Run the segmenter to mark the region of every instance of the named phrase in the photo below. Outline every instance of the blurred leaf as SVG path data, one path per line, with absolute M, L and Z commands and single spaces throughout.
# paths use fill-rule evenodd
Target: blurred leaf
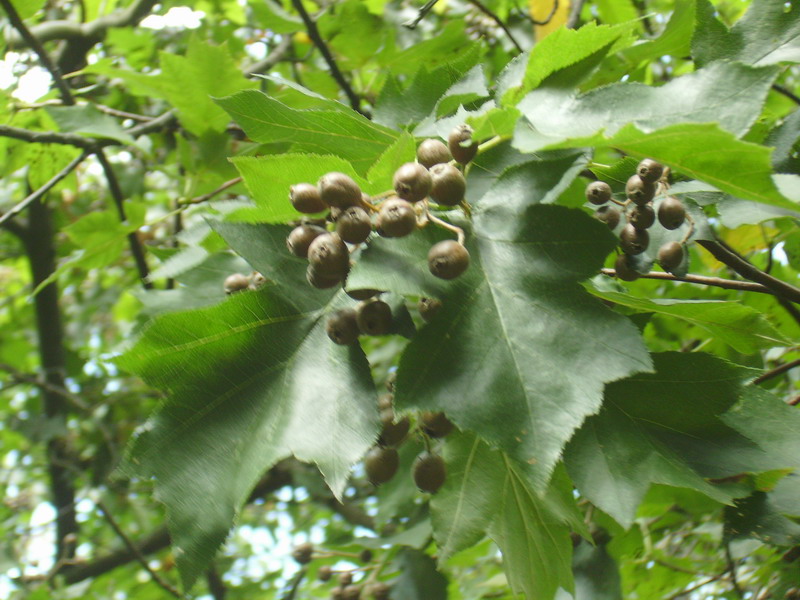
M 115 139 L 126 145 L 134 144 L 134 139 L 112 117 L 101 112 L 91 104 L 86 105 L 55 107 L 46 107 L 48 113 L 58 125 L 62 132 L 71 133 L 76 133 L 99 138 Z
M 765 145 L 774 147 L 772 158 L 772 164 L 776 172 L 800 174 L 800 110 L 795 110 L 785 118 L 781 124 L 773 129 L 765 141 Z
M 730 540 L 752 537 L 770 545 L 785 546 L 794 545 L 800 543 L 800 525 L 776 511 L 767 494 L 763 492 L 755 492 L 752 496 L 736 501 L 734 506 L 725 508 L 725 539 Z

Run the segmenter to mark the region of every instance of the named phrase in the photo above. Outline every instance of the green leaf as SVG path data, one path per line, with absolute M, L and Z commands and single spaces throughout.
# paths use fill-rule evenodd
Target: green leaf
M 206 43 L 194 35 L 189 42 L 186 56 L 161 53 L 160 57 L 162 72 L 157 83 L 161 88 L 163 94 L 177 110 L 182 125 L 191 132 L 199 136 L 208 131 L 223 131 L 228 123 L 228 116 L 212 101 L 212 96 L 224 96 L 246 88 L 256 87 L 258 83 L 245 78 L 231 56 L 226 46 L 214 46 Z
M 392 586 L 391 596 L 393 600 L 447 600 L 447 579 L 437 571 L 435 561 L 429 556 L 423 552 L 408 548 L 402 550 L 395 562 L 400 575 Z
M 708 482 L 706 478 L 723 478 L 768 467 L 761 449 L 726 424 L 720 416 L 737 401 L 743 380 L 753 372 L 704 353 L 664 353 L 654 355 L 656 373 L 639 375 L 607 385 L 603 408 L 598 415 L 590 417 L 567 445 L 565 459 L 568 471 L 582 494 L 625 527 L 632 523 L 637 507 L 652 482 L 693 489 L 721 502 L 730 502 L 732 492 Z
M 351 466 L 373 444 L 378 429 L 374 389 L 368 363 L 359 346 L 336 346 L 326 337 L 324 321 L 326 312 L 352 301 L 340 293 L 312 290 L 305 281 L 305 262 L 288 254 L 285 249 L 286 227 L 215 224 L 217 231 L 270 281 L 261 291 L 238 293 L 215 307 L 161 316 L 147 327 L 139 341 L 119 359 L 120 366 L 143 377 L 149 384 L 167 391 L 169 398 L 132 443 L 127 458 L 127 470 L 145 477 L 155 477 L 157 497 L 166 505 L 169 526 L 182 578 L 187 589 L 201 573 L 225 538 L 242 503 L 265 470 L 289 454 L 318 465 L 335 495 L 341 496 Z
M 629 25 L 599 26 L 594 23 L 589 23 L 576 30 L 562 28 L 556 30 L 535 45 L 529 56 L 524 75 L 519 85 L 508 89 L 501 98 L 504 106 L 515 105 L 531 90 L 535 89 L 548 77 L 598 53 L 606 54 L 618 42 L 625 46 L 630 42 L 624 41 L 630 29 Z M 505 86 L 510 85 L 506 81 Z
M 715 122 L 738 137 L 746 133 L 758 115 L 778 71 L 771 67 L 755 68 L 735 63 L 716 63 L 699 71 L 674 79 L 660 87 L 653 87 L 638 83 L 618 83 L 596 89 L 574 98 L 574 89 L 556 89 L 545 87 L 530 92 L 517 106 L 524 116 L 517 129 L 518 135 L 524 135 L 524 143 L 515 140 L 515 146 L 523 150 L 532 151 L 572 138 L 589 137 L 602 130 L 606 136 L 612 136 L 629 123 L 646 132 L 677 123 L 694 122 L 700 123 Z
M 779 513 L 771 502 L 768 495 L 763 492 L 755 492 L 752 496 L 736 501 L 734 507 L 726 507 L 725 514 L 725 539 L 734 540 L 750 537 L 755 538 L 767 544 L 781 546 L 795 545 L 800 543 L 800 525 Z
M 800 174 L 800 155 L 798 151 L 800 147 L 800 110 L 796 110 L 783 120 L 781 124 L 773 129 L 765 141 L 765 145 L 775 148 L 772 157 L 772 163 L 776 172 Z
M 425 258 L 431 245 L 446 236 L 430 226 L 403 239 L 372 241 L 358 260 L 348 280 L 348 287 L 384 289 L 403 294 L 438 297 L 445 305 L 434 320 L 419 331 L 401 357 L 395 401 L 399 407 L 444 411 L 459 426 L 476 432 L 523 463 L 530 463 L 537 486 L 544 488 L 566 442 L 585 417 L 599 410 L 603 384 L 651 367 L 639 333 L 629 320 L 608 310 L 581 290 L 577 282 L 595 274 L 616 242 L 604 225 L 578 210 L 539 204 L 539 195 L 573 167 L 572 161 L 531 163 L 526 178 L 531 187 L 517 186 L 510 192 L 516 173 L 505 174 L 480 201 L 474 216 L 474 233 L 466 236 L 472 264 L 464 275 L 449 283 L 430 275 Z
M 261 143 L 287 142 L 293 144 L 297 150 L 338 156 L 350 162 L 357 173 L 363 174 L 395 140 L 398 134 L 386 128 L 371 122 L 355 112 L 346 112 L 330 110 L 296 110 L 281 103 L 258 91 L 246 90 L 225 98 L 218 98 L 217 103 L 243 127 L 249 137 Z
M 638 312 L 659 314 L 675 318 L 699 327 L 743 354 L 752 354 L 761 349 L 792 344 L 768 322 L 763 314 L 738 302 L 691 300 L 653 299 L 640 298 L 617 292 L 592 290 L 593 294 L 604 299 L 633 309 Z
M 127 145 L 132 145 L 136 141 L 110 116 L 102 113 L 91 104 L 86 105 L 55 107 L 46 107 L 48 113 L 58 125 L 61 132 L 76 133 L 101 138 L 115 139 Z
M 473 127 L 473 135 L 475 139 L 487 139 L 495 136 L 508 137 L 512 135 L 517 122 L 522 114 L 514 107 L 506 108 L 493 108 L 479 116 L 469 117 L 466 122 Z
M 735 60 L 754 65 L 770 65 L 782 62 L 800 62 L 800 7 L 794 2 L 784 3 L 771 0 L 753 0 L 746 14 L 728 31 L 714 16 L 712 7 L 707 0 L 698 0 L 698 26 L 692 45 L 692 54 L 699 65 L 718 60 Z
M 35 15 L 45 4 L 47 0 L 11 0 L 12 4 L 22 19 L 26 19 Z
M 477 543 L 487 531 L 503 552 L 505 568 L 513 590 L 530 598 L 552 598 L 559 586 L 572 590 L 571 551 L 572 546 L 564 515 L 564 492 L 554 485 L 543 498 L 532 491 L 525 469 L 503 453 L 493 450 L 472 434 L 454 433 L 448 436 L 444 454 L 448 470 L 448 477 L 443 488 L 431 499 L 431 506 L 435 538 L 440 549 L 440 560 Z M 570 503 L 575 504 L 568 493 Z
M 370 168 L 367 174 L 370 184 L 370 192 L 377 194 L 393 188 L 393 179 L 394 173 L 402 164 L 415 161 L 416 153 L 416 145 L 414 137 L 410 133 L 403 132 L 380 156 Z
M 635 64 L 654 59 L 667 55 L 682 58 L 690 53 L 691 40 L 695 29 L 695 0 L 679 0 L 674 3 L 672 14 L 666 26 L 658 38 L 635 44 L 624 49 L 619 53 L 623 61 Z M 610 0 L 610 3 L 617 4 L 617 0 Z M 638 19 L 640 15 L 636 14 L 634 18 Z

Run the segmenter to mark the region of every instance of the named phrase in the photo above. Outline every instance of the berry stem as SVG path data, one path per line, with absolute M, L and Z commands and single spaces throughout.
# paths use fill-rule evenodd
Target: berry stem
M 484 142 L 478 146 L 478 154 L 485 152 L 494 147 L 502 143 L 508 139 L 498 135 Z
M 690 226 L 686 233 L 680 241 L 681 245 L 685 245 L 694 232 L 695 228 L 695 222 L 693 218 L 687 213 L 685 215 L 686 220 L 688 221 Z
M 425 208 L 425 214 L 430 221 L 439 226 L 452 232 L 457 234 L 457 240 L 459 244 L 464 245 L 465 237 L 464 231 L 461 228 L 446 222 L 440 219 L 431 213 L 427 206 Z

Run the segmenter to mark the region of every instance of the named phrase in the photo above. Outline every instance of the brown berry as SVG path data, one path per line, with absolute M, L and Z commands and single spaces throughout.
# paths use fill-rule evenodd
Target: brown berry
M 661 203 L 658 210 L 658 218 L 659 222 L 665 229 L 672 230 L 679 228 L 684 223 L 686 216 L 685 208 L 681 200 L 673 196 L 667 196 Z
M 378 408 L 382 411 L 388 409 L 392 409 L 393 403 L 393 395 L 390 391 L 390 393 L 382 394 L 378 399 Z
M 642 230 L 650 228 L 655 223 L 655 211 L 650 204 L 635 206 L 629 215 L 628 222 L 634 226 L 637 230 Z
M 387 583 L 383 582 L 377 582 L 372 585 L 370 592 L 375 600 L 388 600 L 390 595 L 391 587 Z
M 339 582 L 341 587 L 345 587 L 351 584 L 353 578 L 352 571 L 342 571 L 339 576 Z
M 364 460 L 365 468 L 368 479 L 374 485 L 378 485 L 388 482 L 394 476 L 398 469 L 399 463 L 399 457 L 396 449 L 392 447 L 388 447 L 374 446 L 367 454 Z
M 644 181 L 637 175 L 633 175 L 626 181 L 626 194 L 628 198 L 638 205 L 642 205 L 651 201 L 655 195 L 656 187 L 654 183 Z
M 359 600 L 361 592 L 361 586 L 357 585 L 347 585 L 343 590 L 343 600 Z
M 459 276 L 468 268 L 470 260 L 469 251 L 461 244 L 452 240 L 445 240 L 432 246 L 428 254 L 428 264 L 430 272 L 435 276 L 439 278 L 448 280 L 453 279 Z
M 377 230 L 380 235 L 384 237 L 403 237 L 413 232 L 417 226 L 417 220 L 416 213 L 413 206 L 408 201 L 397 198 L 390 198 L 381 205 L 377 220 Z
M 382 430 L 379 439 L 379 444 L 383 446 L 397 446 L 404 440 L 410 429 L 410 422 L 409 418 L 404 416 L 395 422 L 395 415 L 393 409 L 386 409 L 381 411 Z
M 309 214 L 318 213 L 327 210 L 328 206 L 323 200 L 317 187 L 309 183 L 299 183 L 290 187 L 290 200 L 294 208 L 299 212 Z
M 660 163 L 652 159 L 646 158 L 637 165 L 637 175 L 644 181 L 650 183 L 655 183 L 661 179 L 664 171 L 664 166 Z
M 448 147 L 454 159 L 461 164 L 466 164 L 472 160 L 477 153 L 478 145 L 472 138 L 473 129 L 469 125 L 463 124 L 454 128 L 450 133 L 448 137 Z
M 356 318 L 360 331 L 365 334 L 375 336 L 389 333 L 392 323 L 392 315 L 390 306 L 385 301 L 375 299 L 361 302 L 356 309 Z
M 236 273 L 228 276 L 224 282 L 223 287 L 226 294 L 231 294 L 248 289 L 250 282 L 250 278 L 244 274 Z
M 336 220 L 336 231 L 344 241 L 353 244 L 363 243 L 369 236 L 372 230 L 372 225 L 370 217 L 366 210 L 358 206 L 352 206 L 342 210 Z
M 314 225 L 303 224 L 294 228 L 290 233 L 286 241 L 287 247 L 293 255 L 303 258 L 307 258 L 309 246 L 319 236 L 327 232 L 325 229 Z
M 673 241 L 664 243 L 658 250 L 657 259 L 662 268 L 666 271 L 671 273 L 677 269 L 683 262 L 684 258 L 684 249 L 681 243 Z
M 604 181 L 595 181 L 587 185 L 585 192 L 587 200 L 593 204 L 600 205 L 607 203 L 612 198 L 612 191 L 610 186 Z
M 622 229 L 620 236 L 620 244 L 624 253 L 631 255 L 635 255 L 643 253 L 647 248 L 649 244 L 649 236 L 647 231 L 636 229 L 633 225 L 629 224 Z
M 342 281 L 344 277 L 332 277 L 321 274 L 311 265 L 308 265 L 306 272 L 306 277 L 309 284 L 313 287 L 319 289 L 328 289 L 339 285 Z
M 326 582 L 330 580 L 332 576 L 332 570 L 330 566 L 324 565 L 318 569 L 317 576 L 320 581 Z
M 343 279 L 349 269 L 349 252 L 345 243 L 337 233 L 324 233 L 314 239 L 308 249 L 308 256 L 309 264 L 313 267 L 317 274 L 330 278 L 336 278 Z
M 360 331 L 356 319 L 356 311 L 351 308 L 344 308 L 338 310 L 329 316 L 326 325 L 326 332 L 329 338 L 337 344 L 342 345 L 349 345 L 355 343 L 358 339 Z
M 444 461 L 441 456 L 427 452 L 423 452 L 417 458 L 413 467 L 413 478 L 417 486 L 421 491 L 433 494 L 439 490 L 445 481 L 446 477 L 446 469 Z
M 595 217 L 608 225 L 611 230 L 615 229 L 619 223 L 621 218 L 620 211 L 616 208 L 612 206 L 602 206 L 595 212 Z
M 425 167 L 429 169 L 434 165 L 449 162 L 452 158 L 450 152 L 445 144 L 441 140 L 429 138 L 423 141 L 417 149 L 417 160 Z
M 398 168 L 393 177 L 393 186 L 399 197 L 410 202 L 416 202 L 422 200 L 427 197 L 431 189 L 432 182 L 430 173 L 422 164 L 409 162 L 404 164 Z
M 360 552 L 359 557 L 360 562 L 368 563 L 372 561 L 373 557 L 373 552 L 369 549 L 364 549 Z
M 616 275 L 618 278 L 624 281 L 634 281 L 640 277 L 640 273 L 631 266 L 629 261 L 630 259 L 629 255 L 623 253 L 617 256 L 614 267 Z
M 336 172 L 326 173 L 319 181 L 318 186 L 319 192 L 322 199 L 328 206 L 339 208 L 344 208 L 357 205 L 361 202 L 362 197 L 362 193 L 357 183 L 350 177 L 344 173 Z
M 453 429 L 454 425 L 446 416 L 443 412 L 437 412 L 425 411 L 420 416 L 420 424 L 424 432 L 429 436 L 435 438 L 439 438 L 447 436 Z
M 310 543 L 303 543 L 294 547 L 292 551 L 292 558 L 298 563 L 303 565 L 311 562 L 314 550 L 314 546 Z
M 428 298 L 422 297 L 418 303 L 418 310 L 423 320 L 427 322 L 431 321 L 441 308 L 442 304 L 440 300 L 433 298 Z
M 443 163 L 432 166 L 430 172 L 432 183 L 430 194 L 431 198 L 437 203 L 446 206 L 456 206 L 463 200 L 466 189 L 466 181 L 460 170 L 454 166 L 448 163 Z

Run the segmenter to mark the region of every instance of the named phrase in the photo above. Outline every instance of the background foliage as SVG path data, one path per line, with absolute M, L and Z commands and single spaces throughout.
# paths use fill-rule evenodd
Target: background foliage
M 393 600 L 460 598 L 800 598 L 800 415 L 797 411 L 800 326 L 800 158 L 800 3 L 757 0 L 440 1 L 431 7 L 411 0 L 164 0 L 0 0 L 4 10 L 0 209 L 0 426 L 3 502 L 0 508 L 0 596 L 12 598 L 313 598 L 336 594 L 336 584 L 314 581 L 322 567 L 354 571 L 356 583 L 388 582 Z M 336 347 L 324 333 L 328 312 L 354 303 L 341 289 L 314 290 L 305 281 L 305 262 L 287 253 L 284 238 L 299 215 L 287 200 L 288 186 L 334 171 L 347 172 L 368 194 L 381 195 L 424 137 L 443 137 L 466 121 L 482 149 L 467 171 L 468 214 L 459 209 L 438 214 L 465 229 L 473 263 L 463 277 L 448 283 L 430 276 L 422 258 L 447 232 L 428 226 L 401 240 L 371 239 L 357 254 L 346 288 L 386 289 L 395 314 L 394 334 Z M 602 179 L 618 193 L 644 156 L 670 166 L 672 189 L 694 218 L 694 226 L 657 234 L 637 266 L 648 275 L 628 284 L 611 277 L 617 237 L 593 217 L 582 190 L 591 179 Z M 447 482 L 435 496 L 417 492 L 408 472 L 427 440 L 415 430 L 401 448 L 399 475 L 378 489 L 367 482 L 360 461 L 379 435 L 377 399 L 389 377 L 396 377 L 395 409 L 415 420 L 422 410 L 444 410 L 458 430 L 431 445 L 447 462 Z M 653 264 L 661 242 L 689 239 L 689 259 L 674 277 Z M 263 274 L 263 287 L 226 297 L 222 281 L 233 272 Z M 429 324 L 420 319 L 415 304 L 421 296 L 440 298 L 444 307 Z M 290 560 L 292 546 L 310 540 L 318 551 L 307 567 Z

